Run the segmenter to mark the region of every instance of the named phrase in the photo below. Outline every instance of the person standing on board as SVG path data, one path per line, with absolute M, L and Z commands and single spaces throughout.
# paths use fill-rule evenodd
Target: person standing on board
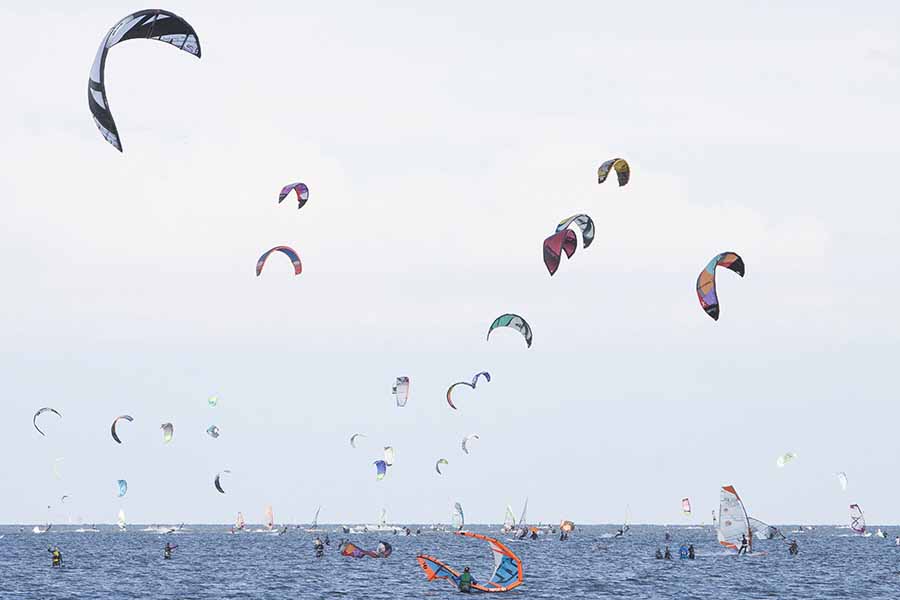
M 747 534 L 742 534 L 741 545 L 738 553 L 739 555 L 748 553 L 748 541 L 746 535 Z

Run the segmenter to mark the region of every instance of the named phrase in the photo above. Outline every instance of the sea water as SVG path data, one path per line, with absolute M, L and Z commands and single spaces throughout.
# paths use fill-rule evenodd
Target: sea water
M 53 527 L 46 535 L 12 526 L 0 526 L 0 599 L 237 599 L 345 598 L 350 599 L 460 598 L 448 581 L 428 582 L 415 559 L 418 553 L 432 554 L 458 569 L 468 565 L 476 579 L 490 577 L 492 556 L 485 542 L 444 533 L 343 535 L 332 530 L 324 558 L 315 558 L 312 534 L 293 528 L 281 536 L 263 533 L 229 534 L 226 526 L 184 526 L 184 532 L 166 535 L 138 530 L 144 526 L 132 526 L 124 533 L 103 525 L 99 533 L 75 533 L 75 527 Z M 615 526 L 578 527 L 568 542 L 549 535 L 540 539 L 516 541 L 492 528 L 475 526 L 470 529 L 495 536 L 509 546 L 524 561 L 524 584 L 502 598 L 676 598 L 681 599 L 900 598 L 900 549 L 893 541 L 900 527 L 886 527 L 888 538 L 861 537 L 844 528 L 822 525 L 801 533 L 789 533 L 797 527 L 783 527 L 784 534 L 799 541 L 800 555 L 791 557 L 783 540 L 756 541 L 753 556 L 739 557 L 717 544 L 714 529 L 633 525 L 623 539 L 610 538 Z M 374 549 L 382 539 L 394 547 L 388 559 L 354 559 L 339 555 L 338 542 L 344 536 L 362 548 Z M 655 550 L 665 548 L 665 531 L 671 534 L 672 561 L 654 559 Z M 51 569 L 50 545 L 60 546 L 65 568 Z M 678 559 L 678 546 L 693 543 L 697 560 Z M 165 542 L 178 546 L 171 560 L 162 559 Z

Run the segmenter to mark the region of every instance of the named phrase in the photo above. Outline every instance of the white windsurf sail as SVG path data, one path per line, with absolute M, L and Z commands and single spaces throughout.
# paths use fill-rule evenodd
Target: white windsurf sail
M 117 520 L 117 525 L 119 529 L 124 531 L 126 528 L 126 519 L 125 514 L 123 509 L 119 509 Z
M 526 498 L 521 515 L 518 522 L 519 528 L 525 525 L 527 513 L 528 503 L 528 498 Z
M 265 515 L 266 521 L 266 528 L 271 530 L 274 526 L 274 514 L 273 509 L 271 505 L 266 507 Z
M 236 520 L 234 529 L 239 531 L 244 529 L 245 525 L 245 519 L 242 512 L 238 512 Z
M 318 506 L 314 518 L 311 524 L 311 528 L 315 529 L 318 525 L 318 517 L 322 506 Z
M 504 519 L 503 524 L 504 529 L 511 530 L 515 526 L 516 522 L 516 518 L 514 514 L 510 505 L 507 505 Z
M 382 507 L 380 514 L 378 524 L 380 526 L 386 526 L 387 524 L 387 516 L 386 509 Z
M 462 530 L 465 523 L 463 510 L 461 505 L 458 501 L 454 505 L 452 513 L 451 520 L 453 527 L 457 530 Z
M 747 552 L 752 551 L 752 532 L 745 508 L 741 500 L 733 486 L 723 486 L 720 493 L 720 505 L 718 521 L 717 536 L 720 544 L 728 548 L 737 550 L 741 547 L 743 538 L 747 539 Z

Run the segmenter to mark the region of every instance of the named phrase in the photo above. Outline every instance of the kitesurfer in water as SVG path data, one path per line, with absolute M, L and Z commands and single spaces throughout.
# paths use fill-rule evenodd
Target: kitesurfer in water
M 538 534 L 536 529 L 532 529 L 530 538 L 531 540 L 535 540 L 538 539 Z
M 614 536 L 614 538 L 619 538 L 624 536 L 624 529 L 620 528 L 620 530 L 619 528 Z
M 52 559 L 52 564 L 51 562 L 52 567 L 62 567 L 62 556 L 61 552 L 57 546 L 52 548 L 48 547 L 48 552 L 50 552 Z
M 686 546 L 682 545 L 679 549 L 679 558 L 682 559 L 686 559 L 688 556 L 688 549 Z
M 798 554 L 799 553 L 799 549 L 797 541 L 794 539 L 792 539 L 789 548 L 789 554 L 793 556 Z
M 655 558 L 658 559 L 662 559 L 663 557 L 663 555 L 660 549 L 658 548 L 656 549 Z
M 688 548 L 688 557 L 691 561 L 695 559 L 695 552 L 694 548 L 692 544 L 690 544 Z
M 672 558 L 669 546 L 665 546 L 664 558 L 667 560 L 671 560 Z
M 164 559 L 168 559 L 167 560 L 172 558 L 172 554 L 173 550 L 178 546 L 173 546 L 168 542 L 167 542 L 164 548 Z
M 748 542 L 746 536 L 746 534 L 742 534 L 741 545 L 738 553 L 739 555 L 748 553 Z
M 463 572 L 460 576 L 459 581 L 458 588 L 460 592 L 470 593 L 473 580 L 469 570 L 469 567 L 465 567 Z
M 313 542 L 315 553 L 316 558 L 320 558 L 324 556 L 324 545 L 321 539 L 316 537 Z

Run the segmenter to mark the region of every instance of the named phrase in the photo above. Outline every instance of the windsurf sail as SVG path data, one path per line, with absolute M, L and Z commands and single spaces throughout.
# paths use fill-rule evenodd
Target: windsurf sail
M 271 505 L 267 506 L 265 511 L 266 525 L 266 529 L 273 529 L 275 521 L 274 520 L 274 514 L 273 509 Z
M 720 505 L 717 532 L 717 536 L 720 544 L 728 548 L 737 550 L 741 547 L 742 539 L 746 536 L 748 552 L 752 551 L 752 540 L 753 534 L 744 505 L 733 486 L 722 486 L 720 494 Z
M 682 511 L 685 516 L 690 516 L 691 514 L 691 504 L 689 498 L 683 498 L 682 501 Z
M 362 558 L 366 557 L 373 558 L 388 558 L 392 553 L 392 547 L 388 542 L 381 541 L 375 551 L 367 550 L 363 549 L 348 541 L 341 542 L 340 552 L 343 556 L 355 558 Z
M 387 525 L 387 516 L 386 509 L 382 507 L 380 514 L 378 522 L 378 525 L 383 526 Z
M 507 505 L 503 525 L 504 530 L 511 530 L 515 526 L 516 522 L 516 518 L 514 514 L 510 505 Z
M 461 505 L 459 502 L 455 502 L 452 514 L 451 520 L 453 527 L 457 530 L 462 530 L 465 523 L 463 510 Z
M 120 509 L 118 513 L 117 520 L 117 525 L 121 530 L 125 530 L 126 526 L 126 519 L 125 514 L 123 509 Z
M 850 526 L 853 531 L 860 534 L 864 533 L 866 529 L 866 525 L 863 512 L 858 504 L 852 504 L 849 506 L 850 512 L 850 517 L 851 521 Z
M 318 517 L 322 506 L 318 506 L 314 516 L 314 518 L 311 524 L 311 528 L 316 528 L 318 525 Z
M 528 498 L 526 498 L 521 515 L 520 516 L 518 523 L 518 524 L 521 528 L 525 523 L 527 512 L 528 502 Z
M 494 561 L 494 567 L 490 580 L 483 582 L 473 577 L 471 586 L 473 590 L 484 592 L 504 592 L 512 590 L 523 583 L 523 568 L 521 560 L 506 546 L 497 540 L 483 535 L 464 531 L 455 534 L 464 537 L 482 540 L 488 543 L 491 549 Z M 448 580 L 455 588 L 459 586 L 460 573 L 442 561 L 432 556 L 426 555 L 418 555 L 417 561 L 429 581 L 440 579 Z
M 242 512 L 238 512 L 237 517 L 235 523 L 235 530 L 243 530 L 245 526 L 245 519 Z
M 778 528 L 767 524 L 758 519 L 752 517 L 748 517 L 748 521 L 750 528 L 753 532 L 755 538 L 770 540 L 778 538 L 784 540 L 786 538 Z

